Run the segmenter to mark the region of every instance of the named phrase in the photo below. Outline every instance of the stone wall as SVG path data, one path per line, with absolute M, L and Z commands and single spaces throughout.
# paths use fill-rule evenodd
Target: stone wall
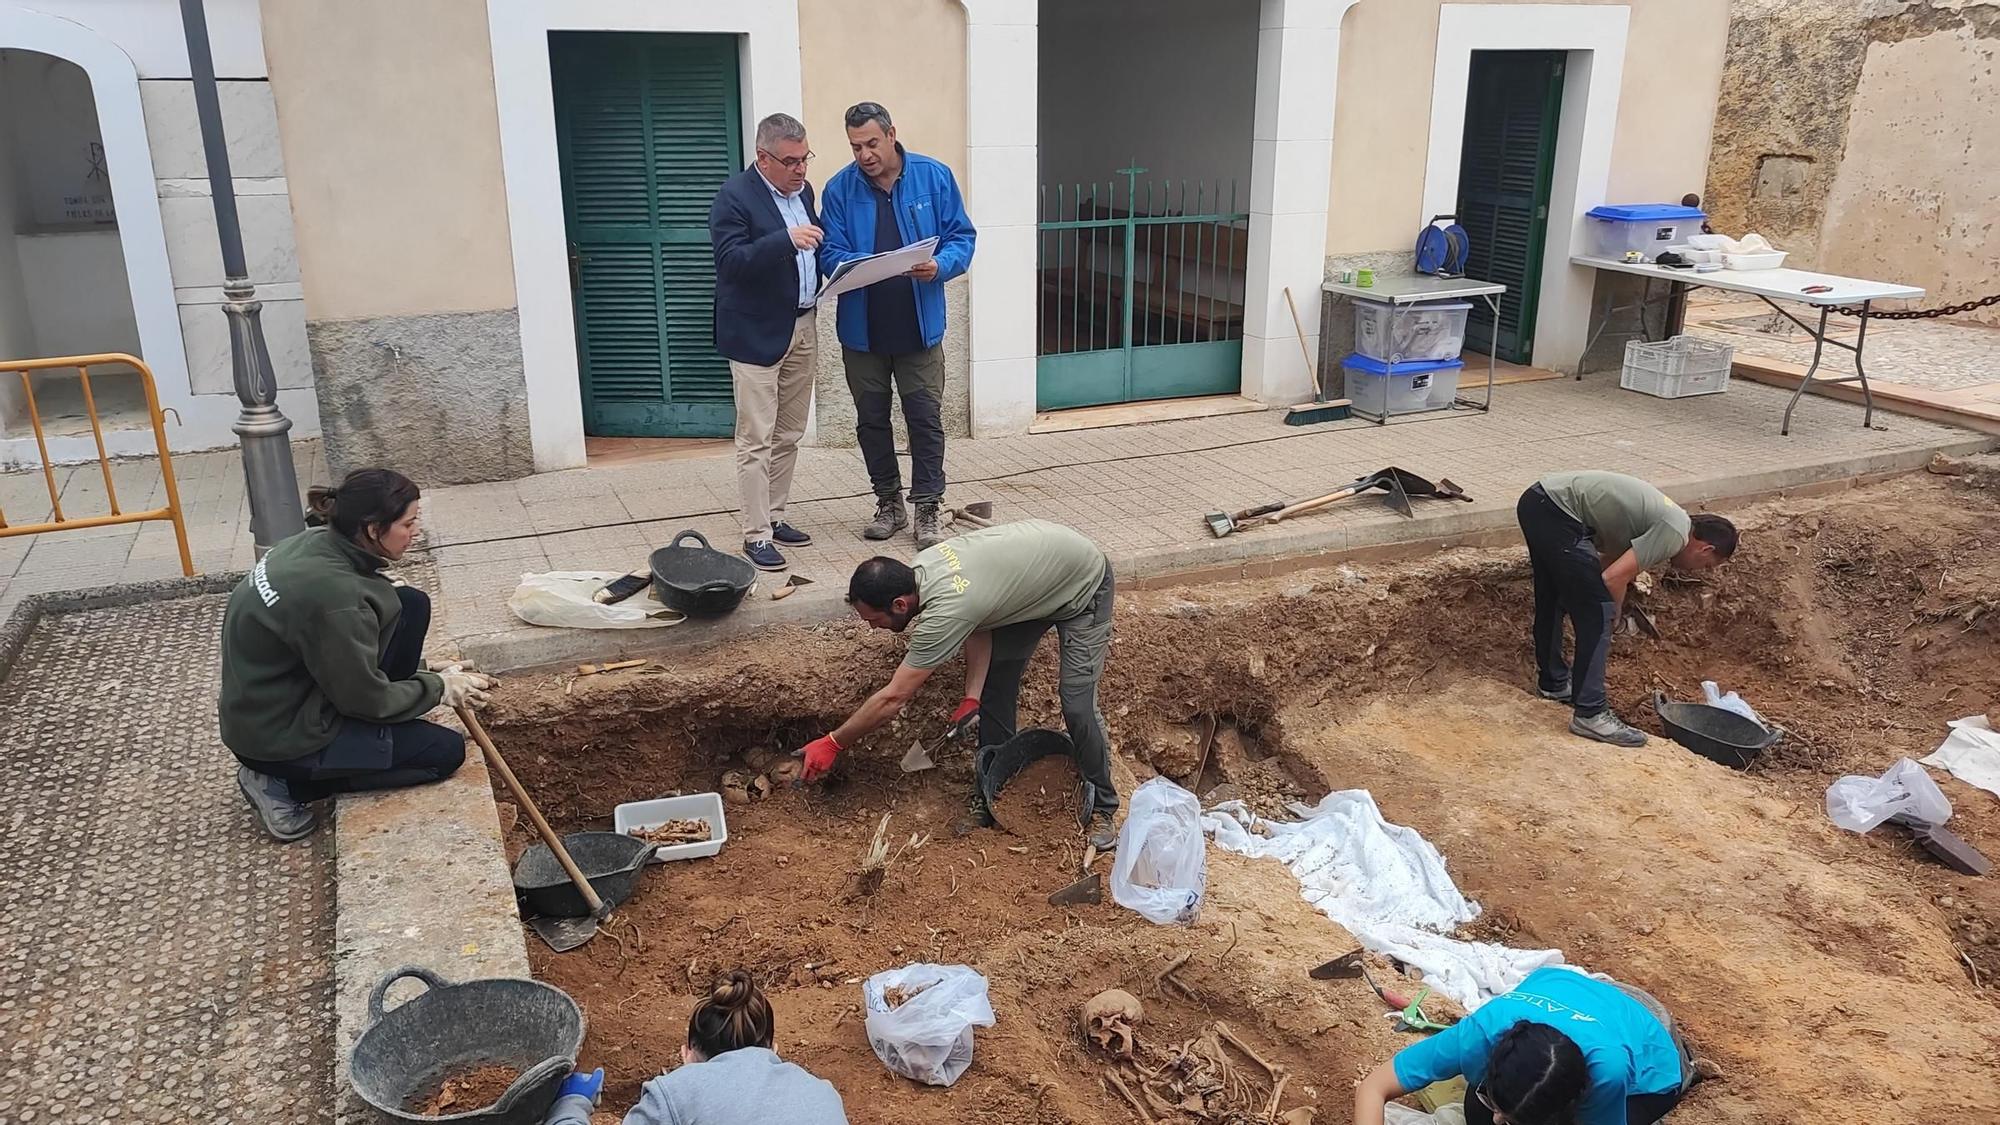
M 1704 202 L 1716 229 L 1729 233 L 1760 232 L 1793 255 L 1788 264 L 1923 286 L 1930 292 L 1922 304 L 1932 306 L 1983 296 L 2000 289 L 2000 197 L 1990 187 L 2000 168 L 2000 92 L 1992 78 L 2000 37 L 2000 4 L 1944 0 L 1736 0 Z M 2000 325 L 2000 308 L 1988 308 L 1980 319 Z

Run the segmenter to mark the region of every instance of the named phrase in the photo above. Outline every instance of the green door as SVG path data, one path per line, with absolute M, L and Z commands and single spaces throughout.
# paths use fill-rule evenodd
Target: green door
M 734 36 L 614 33 L 552 33 L 552 74 L 586 433 L 603 437 L 727 436 L 735 423 L 729 367 L 713 346 L 713 260 L 707 225 L 709 206 L 721 183 L 740 166 L 742 152 L 737 43 Z
M 1457 213 L 1470 238 L 1467 275 L 1506 285 L 1497 320 L 1483 302 L 1473 303 L 1465 346 L 1511 362 L 1528 363 L 1532 354 L 1565 55 L 1557 51 L 1474 51 L 1471 62 Z

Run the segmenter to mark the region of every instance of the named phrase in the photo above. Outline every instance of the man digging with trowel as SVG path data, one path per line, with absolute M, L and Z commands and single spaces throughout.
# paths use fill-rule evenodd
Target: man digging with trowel
M 1613 629 L 1622 616 L 1627 590 L 1640 572 L 1666 563 L 1678 571 L 1700 571 L 1720 565 L 1734 553 L 1739 535 L 1728 519 L 1709 513 L 1688 514 L 1657 488 L 1632 476 L 1602 471 L 1577 471 L 1549 474 L 1522 494 L 1516 510 L 1532 562 L 1535 606 L 1533 633 L 1541 697 L 1574 706 L 1570 732 L 1620 747 L 1645 745 L 1647 735 L 1623 722 L 1608 706 L 1605 688 L 1606 662 Z M 1567 615 L 1575 632 L 1575 669 L 1564 659 L 1563 619 Z
M 863 562 L 852 576 L 847 601 L 871 627 L 910 632 L 909 650 L 891 680 L 834 731 L 804 747 L 803 781 L 824 776 L 842 750 L 898 715 L 936 669 L 963 649 L 966 668 L 964 698 L 949 719 L 954 728 L 977 723 L 980 747 L 998 745 L 1015 734 L 1020 679 L 1040 638 L 1053 626 L 1059 635 L 1059 695 L 1078 770 L 1095 794 L 1088 841 L 1101 852 L 1115 847 L 1113 820 L 1119 801 L 1110 771 L 1109 747 L 1096 697 L 1111 638 L 1114 588 L 1111 566 L 1101 548 L 1073 529 L 1044 520 L 1027 520 L 971 531 L 918 553 L 912 566 L 880 555 Z M 965 827 L 984 827 L 992 824 L 976 779 Z

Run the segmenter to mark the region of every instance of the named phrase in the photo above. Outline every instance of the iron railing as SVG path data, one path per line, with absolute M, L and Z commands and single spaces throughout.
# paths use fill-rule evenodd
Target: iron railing
M 161 520 L 172 523 L 184 576 L 195 574 L 153 373 L 141 359 L 125 354 L 100 354 L 31 360 L 0 361 L 0 373 L 19 372 L 25 406 L 37 444 L 53 518 L 36 523 L 10 524 L 0 509 L 0 539 L 67 530 Z M 90 367 L 116 364 L 131 368 L 141 382 L 156 444 L 166 501 L 165 507 L 133 512 L 121 512 L 102 427 L 91 385 Z M 35 378 L 74 369 L 94 438 L 110 510 L 108 514 L 74 517 L 65 514 L 34 390 Z

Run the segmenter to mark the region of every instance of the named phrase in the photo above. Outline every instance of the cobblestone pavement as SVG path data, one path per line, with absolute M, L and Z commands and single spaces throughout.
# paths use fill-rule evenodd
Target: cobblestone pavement
M 0 768 L 6 779 L 5 815 L 0 815 L 0 889 L 0 1119 L 9 1125 L 218 1122 L 312 1125 L 331 1121 L 333 841 L 325 831 L 303 844 L 279 847 L 262 835 L 234 784 L 234 762 L 216 740 L 217 644 L 225 597 L 210 595 L 42 618 L 0 687 Z
M 1943 392 L 2000 384 L 2000 328 L 1949 319 L 1890 321 L 1876 319 L 1868 327 L 1864 356 L 1870 379 Z M 1735 294 L 1697 295 L 1691 295 L 1687 321 L 1691 334 L 1735 347 L 1738 356 L 1759 356 L 1804 366 L 1812 362 L 1812 338 L 1758 301 L 1743 302 Z M 1829 347 L 1821 365 L 1837 376 L 1852 373 L 1851 353 Z M 1853 342 L 1858 321 L 1836 314 L 1829 323 L 1835 340 Z M 1790 310 L 1810 323 L 1816 323 L 1816 313 L 1800 304 Z

